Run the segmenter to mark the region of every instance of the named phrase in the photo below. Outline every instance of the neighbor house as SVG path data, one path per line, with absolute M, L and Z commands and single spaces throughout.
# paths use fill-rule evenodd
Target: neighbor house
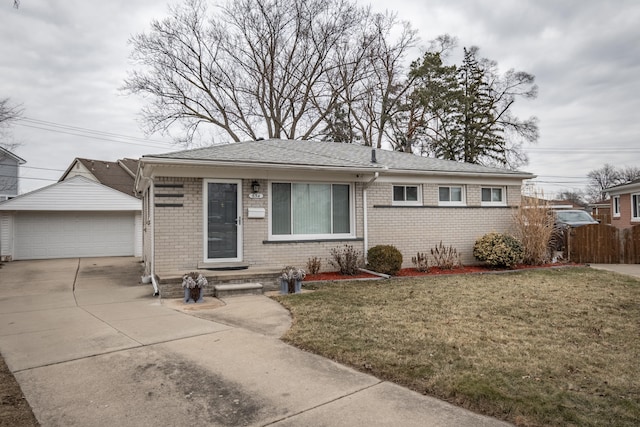
M 138 197 L 134 190 L 134 181 L 138 165 L 138 160 L 134 159 L 121 159 L 114 162 L 81 158 L 76 158 L 62 175 L 59 181 L 67 180 L 75 176 L 83 176 L 91 180 L 112 188 L 130 196 Z
M 405 267 L 411 266 L 411 258 L 418 252 L 428 252 L 441 241 L 462 253 L 464 263 L 473 263 L 472 248 L 476 239 L 487 232 L 511 230 L 513 209 L 521 204 L 521 181 L 535 177 L 528 173 L 423 157 L 411 154 L 381 150 L 354 144 L 284 140 L 260 140 L 141 157 L 135 188 L 143 195 L 144 245 L 143 258 L 147 274 L 160 276 L 200 269 L 281 268 L 286 265 L 304 267 L 311 256 L 323 261 L 323 270 L 333 269 L 327 263 L 331 250 L 349 245 L 363 253 L 376 244 L 393 244 L 403 253 Z
M 0 202 L 16 196 L 19 194 L 19 166 L 27 162 L 23 159 L 4 148 L 0 147 Z
M 628 183 L 612 187 L 605 190 L 610 197 L 611 209 L 611 225 L 621 229 L 628 228 L 640 224 L 640 178 Z

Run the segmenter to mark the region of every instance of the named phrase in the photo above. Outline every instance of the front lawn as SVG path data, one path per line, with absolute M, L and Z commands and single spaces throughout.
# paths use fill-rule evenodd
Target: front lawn
M 294 323 L 284 339 L 292 344 L 425 394 L 435 396 L 472 410 L 525 426 L 600 426 L 604 425 L 637 426 L 640 419 L 640 281 L 625 276 L 583 268 L 529 271 L 507 274 L 465 275 L 372 281 L 336 282 L 318 286 L 316 292 L 276 297 L 293 313 Z

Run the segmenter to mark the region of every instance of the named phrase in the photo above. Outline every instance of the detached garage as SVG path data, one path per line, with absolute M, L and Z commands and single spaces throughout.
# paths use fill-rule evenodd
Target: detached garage
M 142 237 L 141 200 L 81 176 L 76 176 L 69 179 L 4 202 L 0 203 L 0 257 L 4 260 L 12 260 L 112 256 L 142 256 Z

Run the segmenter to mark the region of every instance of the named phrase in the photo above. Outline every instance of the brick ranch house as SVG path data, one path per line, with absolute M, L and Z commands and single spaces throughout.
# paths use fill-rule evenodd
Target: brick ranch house
M 305 268 L 309 257 L 320 257 L 324 270 L 330 270 L 327 260 L 331 249 L 348 244 L 365 253 L 369 247 L 381 244 L 393 244 L 403 253 L 404 267 L 411 267 L 411 259 L 418 251 L 427 252 L 441 241 L 456 248 L 462 254 L 464 263 L 473 263 L 472 248 L 477 237 L 492 231 L 506 232 L 512 227 L 512 208 L 520 205 L 522 180 L 534 178 L 534 174 L 417 156 L 412 154 L 380 150 L 353 144 L 272 139 L 237 143 L 141 157 L 136 182 L 136 190 L 143 195 L 143 259 L 147 275 L 157 278 L 174 276 L 197 270 L 236 269 L 270 269 L 278 271 L 287 264 Z
M 628 183 L 608 188 L 606 191 L 610 197 L 611 205 L 611 225 L 621 229 L 629 228 L 640 223 L 640 178 Z

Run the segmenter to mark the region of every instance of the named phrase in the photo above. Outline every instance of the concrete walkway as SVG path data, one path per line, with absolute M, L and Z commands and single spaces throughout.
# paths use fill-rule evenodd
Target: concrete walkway
M 640 279 L 640 264 L 591 264 L 590 267 L 596 269 L 610 271 L 635 277 Z
M 89 258 L 6 263 L 0 270 L 0 351 L 20 384 L 39 422 L 44 426 L 154 426 L 158 425 L 187 426 L 201 425 L 232 426 L 504 426 L 508 424 L 461 409 L 438 400 L 421 395 L 284 344 L 278 338 L 290 325 L 289 313 L 278 304 L 264 296 L 236 297 L 185 312 L 179 304 L 152 297 L 150 285 L 139 285 L 140 265 L 135 258 Z

